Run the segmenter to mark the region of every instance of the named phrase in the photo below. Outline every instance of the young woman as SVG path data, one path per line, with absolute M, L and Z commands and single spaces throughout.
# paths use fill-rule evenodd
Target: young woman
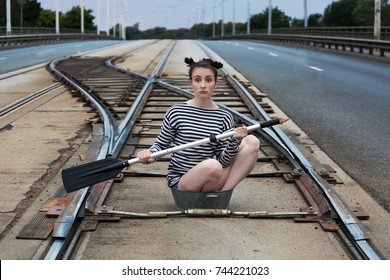
M 150 154 L 168 148 L 172 145 L 175 146 L 184 144 L 208 137 L 212 134 L 218 135 L 229 130 L 234 130 L 234 135 L 230 138 L 173 153 L 168 169 L 168 186 L 184 191 L 199 192 L 208 192 L 228 190 L 233 188 L 249 174 L 256 163 L 260 142 L 254 135 L 248 135 L 246 125 L 234 129 L 234 120 L 231 114 L 213 102 L 212 97 L 214 91 L 218 84 L 217 79 L 217 70 L 223 66 L 220 62 L 204 59 L 194 63 L 193 58 L 185 58 L 185 62 L 189 67 L 190 84 L 195 95 L 194 99 L 174 105 L 166 112 L 161 129 L 156 141 L 150 149 L 139 152 L 138 157 L 141 163 L 150 163 L 154 161 Z

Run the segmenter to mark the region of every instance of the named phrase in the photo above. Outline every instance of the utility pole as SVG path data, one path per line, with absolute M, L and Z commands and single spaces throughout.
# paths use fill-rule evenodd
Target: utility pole
M 224 0 L 222 0 L 222 13 L 221 28 L 221 35 L 223 38 L 224 34 Z
M 215 8 L 216 8 L 215 4 L 215 0 L 213 0 L 213 19 L 212 32 L 212 36 L 214 39 L 216 30 L 215 15 Z
M 250 32 L 250 4 L 249 0 L 247 0 L 247 33 L 249 36 Z
M 379 0 L 375 0 L 375 14 L 374 31 L 374 39 L 376 40 L 380 40 L 381 34 L 381 1 Z
M 101 21 L 100 14 L 100 5 L 101 3 L 100 2 L 102 1 L 98 0 L 97 1 L 97 35 L 100 35 L 100 19 Z
M 17 1 L 20 3 L 20 34 L 24 33 L 23 32 L 23 4 L 24 4 L 26 0 L 21 0 Z
M 10 0 L 7 0 L 6 3 L 6 31 L 7 35 L 11 35 L 11 5 Z
M 235 35 L 236 31 L 235 22 L 235 0 L 233 0 L 233 22 L 232 31 L 232 35 Z
M 60 4 L 60 0 L 56 0 L 56 34 L 59 34 L 60 32 L 59 16 Z
M 81 14 L 81 34 L 84 34 L 84 0 L 81 0 L 80 4 Z
M 271 35 L 272 31 L 272 0 L 269 0 L 269 6 L 268 13 L 269 11 L 268 20 L 268 35 Z
M 110 34 L 110 26 L 109 28 L 110 22 L 110 9 L 109 0 L 106 0 L 106 28 L 107 36 L 111 35 Z
M 205 19 L 205 2 L 204 4 L 203 0 L 198 0 L 199 5 L 198 3 L 196 10 L 198 16 L 198 10 L 201 14 L 200 19 L 201 24 L 200 22 L 199 27 L 200 25 L 199 33 L 199 37 L 200 39 L 204 39 L 204 35 Z
M 113 21 L 112 20 L 113 24 L 113 35 L 115 38 L 116 34 L 116 18 L 117 20 L 116 13 L 116 0 L 113 0 L 113 11 L 112 15 Z
M 307 10 L 307 0 L 304 0 L 304 27 L 307 28 L 308 26 Z
M 121 28 L 120 30 L 121 34 L 121 38 L 124 40 L 126 40 L 126 21 L 125 17 L 127 12 L 127 8 L 128 2 L 127 4 L 126 0 L 122 0 L 121 5 Z

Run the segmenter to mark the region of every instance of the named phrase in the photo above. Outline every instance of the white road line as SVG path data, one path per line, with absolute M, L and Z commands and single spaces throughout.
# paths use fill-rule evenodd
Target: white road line
M 306 66 L 309 68 L 313 70 L 315 70 L 321 72 L 323 71 L 323 69 L 313 66 Z
M 277 57 L 278 55 L 274 53 L 270 52 L 268 54 L 272 56 Z
M 56 51 L 54 50 L 56 49 L 52 48 L 50 49 L 44 50 L 37 53 L 44 53 Z
M 250 50 L 253 50 L 255 48 L 251 47 L 246 47 Z
M 6 57 L 0 57 L 0 60 L 4 60 L 8 58 Z
M 83 46 L 80 44 L 76 45 L 73 47 L 77 48 Z

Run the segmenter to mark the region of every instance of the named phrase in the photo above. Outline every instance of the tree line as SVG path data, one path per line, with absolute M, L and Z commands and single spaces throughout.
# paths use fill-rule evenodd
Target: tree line
M 312 14 L 308 16 L 308 27 L 331 27 L 354 26 L 374 26 L 374 0 L 340 0 L 333 2 L 327 6 L 322 14 Z M 137 25 L 126 27 L 126 39 L 132 39 L 161 38 L 185 39 L 211 37 L 214 29 L 215 34 L 221 34 L 222 21 L 215 23 L 201 23 L 193 25 L 190 29 L 183 28 L 174 30 L 168 30 L 163 27 L 158 27 L 140 32 Z M 51 28 L 55 28 L 55 11 L 53 11 L 41 8 L 41 4 L 36 0 L 11 0 L 12 27 L 28 27 Z M 304 20 L 290 17 L 277 7 L 272 8 L 272 28 L 297 28 L 304 27 Z M 80 30 L 81 7 L 77 6 L 72 8 L 67 13 L 60 13 L 60 27 L 64 29 L 71 29 Z M 269 11 L 267 7 L 263 12 L 250 16 L 250 24 L 251 30 L 267 29 L 268 25 L 268 15 Z M 390 26 L 390 0 L 381 0 L 381 20 L 382 26 Z M 95 18 L 91 9 L 84 9 L 84 30 L 93 32 L 97 30 L 97 26 L 93 22 Z M 0 0 L 0 27 L 6 27 L 6 0 Z M 247 22 L 243 23 L 235 23 L 235 30 L 236 34 L 247 33 Z M 228 22 L 224 24 L 224 34 L 232 34 L 233 28 L 233 22 Z M 119 27 L 118 23 L 115 29 L 118 37 Z M 113 29 L 111 29 L 109 34 L 113 34 Z
M 55 28 L 56 20 L 56 12 L 51 10 L 41 8 L 41 3 L 36 0 L 11 0 L 11 26 L 14 28 L 22 27 L 31 28 Z M 81 26 L 80 20 L 81 18 L 81 10 L 79 6 L 77 6 L 65 13 L 59 13 L 60 27 L 68 29 L 76 29 L 80 30 Z M 96 30 L 96 25 L 92 22 L 95 18 L 92 14 L 94 10 L 88 9 L 84 9 L 84 24 L 85 30 Z M 0 0 L 0 27 L 6 27 L 6 0 Z

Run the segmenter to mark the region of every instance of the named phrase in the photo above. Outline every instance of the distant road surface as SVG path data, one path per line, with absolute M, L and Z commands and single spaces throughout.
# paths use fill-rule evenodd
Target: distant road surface
M 56 44 L 41 45 L 28 47 L 24 47 L 12 49 L 0 50 L 0 74 L 4 74 L 18 69 L 50 61 L 62 57 L 72 55 L 76 55 L 83 52 L 101 48 L 109 46 L 123 42 L 124 41 L 108 40 L 99 40 L 95 41 L 89 41 L 75 42 Z

